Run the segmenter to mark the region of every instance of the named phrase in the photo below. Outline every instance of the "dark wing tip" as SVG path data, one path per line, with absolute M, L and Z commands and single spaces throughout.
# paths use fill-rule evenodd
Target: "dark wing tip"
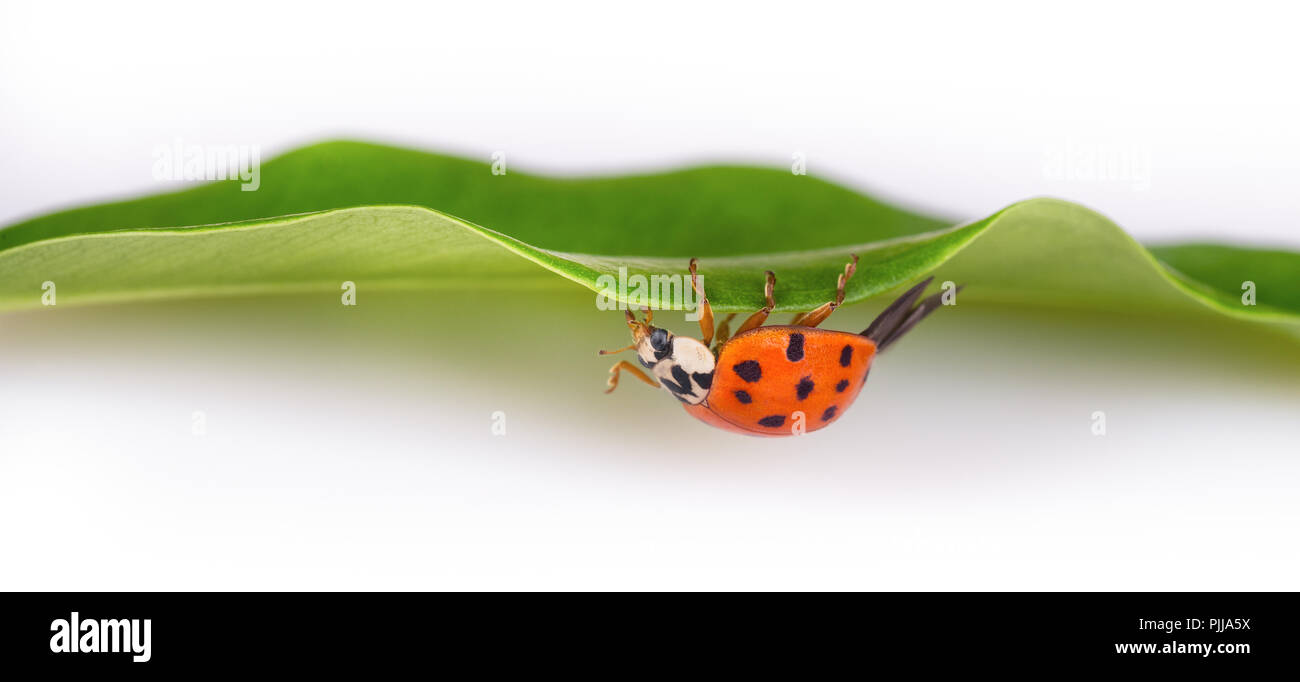
M 883 310 L 861 334 L 879 343 L 878 339 L 886 337 L 902 320 L 908 313 L 912 305 L 924 290 L 932 281 L 934 277 L 930 277 L 911 288 Z
M 931 276 L 906 292 L 883 311 L 862 334 L 872 340 L 876 345 L 879 353 L 899 339 L 935 310 L 942 305 L 943 292 L 936 293 L 916 303 L 921 293 L 933 280 Z M 961 291 L 965 285 L 958 285 L 954 293 Z

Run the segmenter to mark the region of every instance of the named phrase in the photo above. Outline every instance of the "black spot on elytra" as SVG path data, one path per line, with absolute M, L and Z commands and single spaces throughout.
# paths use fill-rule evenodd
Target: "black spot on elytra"
M 837 406 L 832 405 L 825 410 L 820 419 L 824 422 L 828 421 L 834 417 L 837 411 Z
M 713 377 L 713 372 L 703 373 L 697 372 L 692 374 L 692 376 L 697 384 L 704 389 L 710 389 Z
M 814 390 L 815 385 L 810 377 L 803 377 L 796 387 L 797 396 L 799 400 L 803 400 L 807 398 L 810 393 Z
M 835 390 L 838 392 L 842 392 L 848 387 L 850 382 L 846 379 L 844 379 L 837 383 Z
M 851 345 L 845 345 L 842 350 L 840 356 L 840 365 L 843 367 L 848 367 L 852 361 L 853 349 Z
M 743 404 L 748 404 L 752 402 L 752 398 L 749 393 L 743 390 L 738 390 L 734 392 L 734 394 L 738 401 Z
M 792 362 L 802 360 L 804 356 L 804 335 L 800 333 L 791 333 L 789 336 L 789 341 L 786 353 L 787 359 Z
M 748 383 L 754 383 L 760 380 L 762 373 L 760 364 L 752 360 L 747 360 L 734 365 L 733 369 L 738 376 Z
M 771 415 L 758 420 L 759 424 L 766 427 L 781 427 L 785 422 L 785 416 L 781 415 Z

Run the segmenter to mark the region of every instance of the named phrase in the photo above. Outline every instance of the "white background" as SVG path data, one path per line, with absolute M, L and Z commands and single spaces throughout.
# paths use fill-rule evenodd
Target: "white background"
M 0 317 L 0 536 L 6 555 L 3 588 L 135 588 L 752 587 L 902 589 L 1296 589 L 1300 402 L 1295 345 L 1198 328 L 1132 323 L 1103 332 L 1110 319 L 961 310 L 935 321 L 887 359 L 860 403 L 835 429 L 795 444 L 740 440 L 690 423 L 663 398 L 628 386 L 611 398 L 599 394 L 604 366 L 581 349 L 534 347 L 529 338 L 492 339 L 506 369 L 471 371 L 437 359 L 457 348 L 437 326 L 460 302 L 422 297 L 387 303 L 346 322 L 292 300 L 125 306 Z M 169 143 L 261 145 L 265 155 L 328 137 L 369 138 L 483 158 L 504 150 L 513 167 L 560 173 L 622 172 L 728 159 L 784 166 L 800 151 L 812 172 L 938 214 L 968 220 L 1032 195 L 1056 195 L 1095 207 L 1146 242 L 1202 238 L 1300 247 L 1300 142 L 1293 21 L 1242 3 L 1203 11 L 1181 4 L 827 4 L 488 4 L 64 3 L 7 3 L 0 18 L 0 224 L 65 206 L 167 189 L 150 177 L 153 147 Z M 1066 149 L 1119 150 L 1151 159 L 1145 182 L 1052 175 L 1047 162 Z M 486 297 L 506 314 L 589 330 L 593 347 L 618 345 L 620 332 L 576 291 L 545 318 L 507 299 Z M 406 317 L 404 303 L 428 307 L 431 320 L 402 343 L 377 330 Z M 518 372 L 555 380 L 550 395 L 511 390 Z M 507 438 L 488 438 L 487 415 L 500 408 L 512 416 Z M 1094 409 L 1110 414 L 1111 433 L 1099 441 L 1088 430 Z M 208 435 L 190 434 L 191 412 L 208 414 Z M 844 329 L 870 316 L 865 308 L 841 312 Z M 610 399 L 627 406 L 622 423 L 610 419 Z

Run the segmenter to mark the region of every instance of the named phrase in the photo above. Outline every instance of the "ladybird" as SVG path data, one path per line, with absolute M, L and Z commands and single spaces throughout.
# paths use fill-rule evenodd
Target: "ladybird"
M 854 254 L 839 277 L 834 299 L 809 312 L 798 314 L 790 324 L 763 326 L 774 307 L 775 273 L 766 271 L 765 306 L 747 318 L 733 336 L 729 328 L 735 313 L 722 320 L 715 330 L 712 309 L 698 278 L 696 258 L 689 261 L 690 281 L 699 299 L 701 339 L 675 335 L 665 329 L 652 326 L 653 310 L 646 310 L 641 321 L 629 309 L 624 312 L 634 343 L 621 349 L 598 351 L 601 356 L 633 350 L 642 368 L 624 360 L 611 367 L 606 394 L 616 389 L 621 372 L 628 372 L 651 387 L 661 387 L 682 403 L 688 413 L 707 424 L 733 432 L 758 436 L 787 436 L 821 429 L 840 419 L 862 390 L 874 358 L 941 305 L 942 293 L 920 298 L 933 276 L 911 288 L 891 304 L 860 334 L 817 328 L 844 300 L 846 284 L 856 271 L 858 257 Z

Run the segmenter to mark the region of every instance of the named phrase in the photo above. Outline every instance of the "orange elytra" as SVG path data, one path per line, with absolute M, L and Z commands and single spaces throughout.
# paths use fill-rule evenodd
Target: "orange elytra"
M 875 357 L 942 304 L 943 293 L 920 299 L 932 277 L 910 289 L 887 307 L 861 334 L 816 328 L 843 302 L 846 284 L 856 270 L 857 256 L 853 255 L 838 279 L 835 299 L 811 311 L 797 315 L 790 325 L 762 326 L 774 307 L 775 273 L 766 271 L 765 306 L 748 318 L 732 337 L 729 326 L 734 313 L 714 328 L 712 310 L 698 277 L 696 258 L 689 262 L 692 285 L 699 298 L 701 340 L 672 334 L 668 330 L 651 326 L 652 310 L 639 322 L 629 309 L 624 313 L 633 338 L 632 345 L 613 351 L 600 351 L 601 356 L 635 349 L 640 363 L 650 374 L 624 360 L 611 367 L 607 393 L 615 389 L 621 372 L 629 372 L 648 385 L 661 387 L 683 403 L 687 413 L 712 426 L 743 434 L 761 436 L 785 436 L 815 431 L 831 424 L 844 414 L 862 389 Z

